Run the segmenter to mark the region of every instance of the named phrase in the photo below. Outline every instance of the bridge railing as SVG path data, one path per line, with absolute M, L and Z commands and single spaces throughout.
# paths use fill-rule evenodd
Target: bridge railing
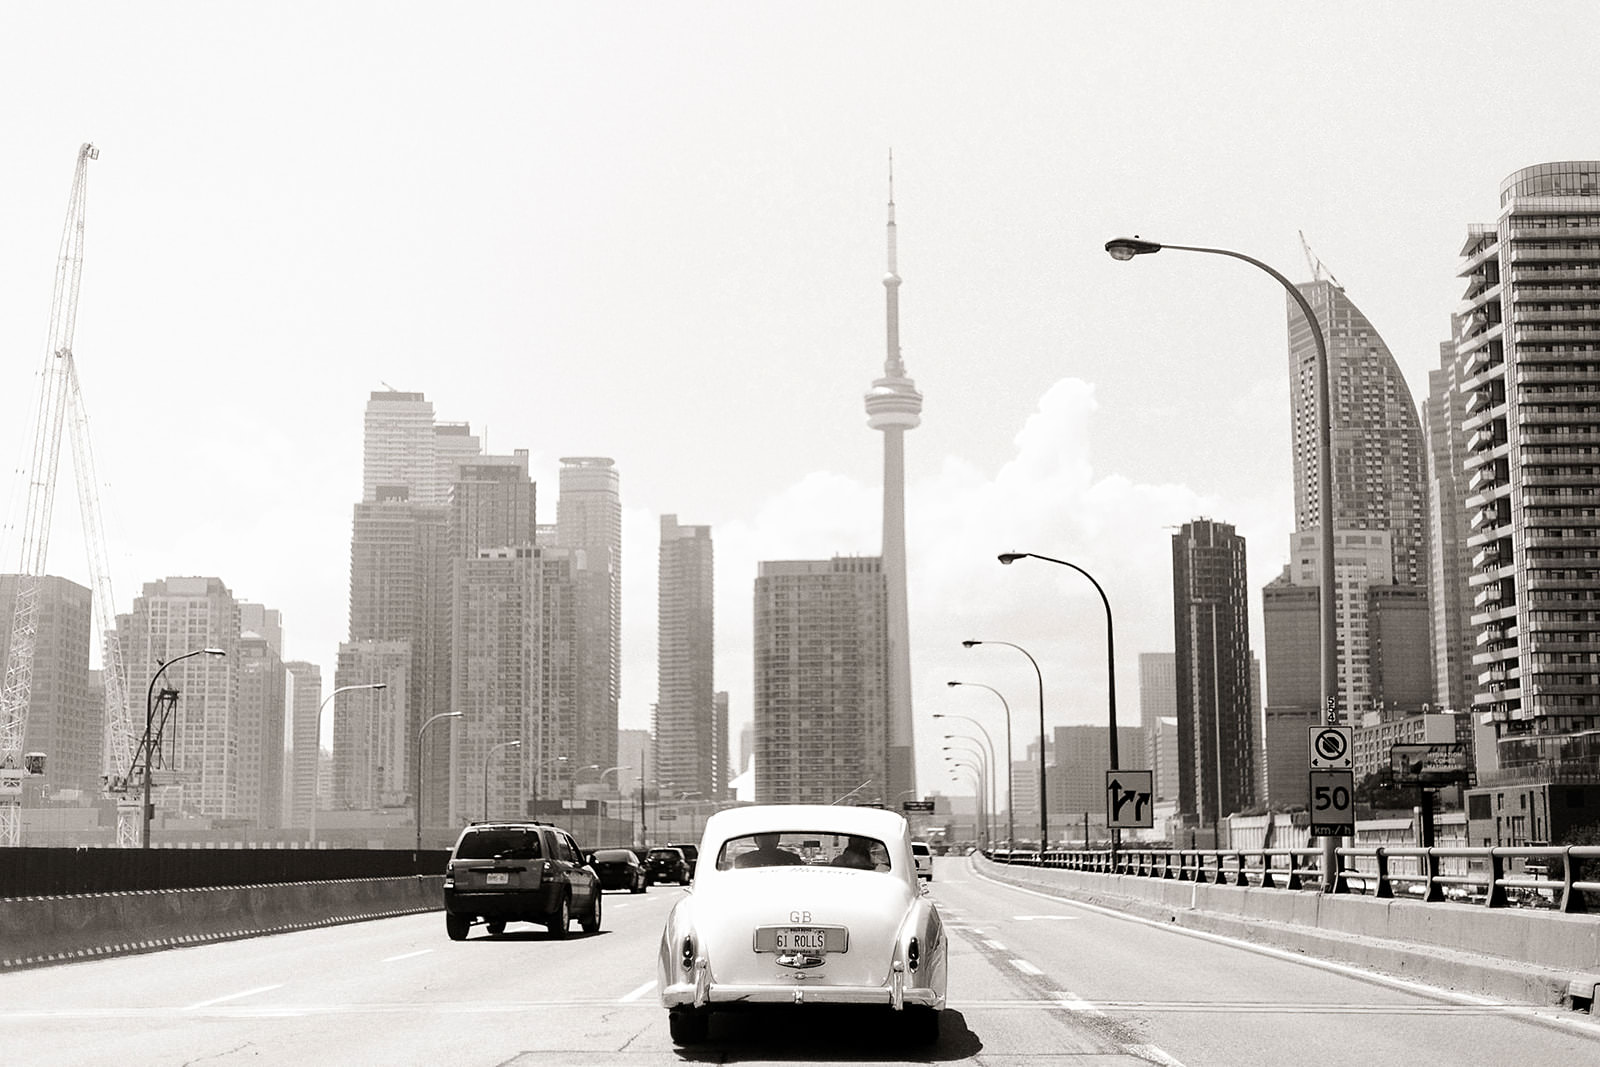
M 1552 909 L 1570 913 L 1600 909 L 1600 846 L 1483 847 L 1375 847 L 1338 847 L 1333 891 L 1393 899 L 1397 895 L 1426 902 L 1470 902 L 1493 908 L 1518 907 Z M 992 850 L 985 854 L 994 862 L 1149 878 L 1296 891 L 1325 887 L 1322 848 L 1227 850 L 1135 848 L 1062 849 L 1045 851 Z

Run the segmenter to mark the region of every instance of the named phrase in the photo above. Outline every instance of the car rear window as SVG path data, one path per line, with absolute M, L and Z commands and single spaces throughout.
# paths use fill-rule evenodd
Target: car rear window
M 626 863 L 634 858 L 631 852 L 624 850 L 599 850 L 594 853 L 595 861 L 601 863 Z
M 532 859 L 541 858 L 539 836 L 536 831 L 524 829 L 494 829 L 476 831 L 466 834 L 459 843 L 456 853 L 456 859 Z
M 665 849 L 659 848 L 650 850 L 648 858 L 652 860 L 665 860 L 682 859 L 681 853 L 676 849 Z
M 730 839 L 721 847 L 716 864 L 717 870 L 744 869 L 755 867 L 805 865 L 881 871 L 891 870 L 890 852 L 881 840 L 865 836 L 815 831 L 787 831 L 783 832 L 755 834 Z

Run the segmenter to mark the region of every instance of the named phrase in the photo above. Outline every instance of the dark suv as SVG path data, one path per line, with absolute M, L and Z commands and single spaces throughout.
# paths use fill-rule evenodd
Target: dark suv
M 509 921 L 522 921 L 544 925 L 552 938 L 566 938 L 573 916 L 588 934 L 600 930 L 603 897 L 600 882 L 588 859 L 567 831 L 551 824 L 531 822 L 472 823 L 463 830 L 451 852 L 444 878 L 443 891 L 447 933 L 452 940 L 463 940 L 474 922 L 482 919 L 492 937 L 503 933 Z
M 688 867 L 690 879 L 694 878 L 698 856 L 698 845 L 694 843 L 682 842 L 669 842 L 667 847 L 672 847 L 680 850 Z
M 649 850 L 645 859 L 645 868 L 650 883 L 657 884 L 672 882 L 686 886 L 690 880 L 690 870 L 681 850 L 676 847 L 656 847 Z

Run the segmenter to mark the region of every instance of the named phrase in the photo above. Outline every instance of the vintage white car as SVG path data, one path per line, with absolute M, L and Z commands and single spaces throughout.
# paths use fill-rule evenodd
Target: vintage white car
M 948 944 L 939 912 L 918 879 L 906 820 L 897 813 L 875 808 L 811 805 L 763 805 L 724 810 L 707 819 L 693 889 L 675 904 L 665 923 L 658 959 L 658 986 L 675 1044 L 692 1044 L 706 1039 L 710 1013 L 753 1004 L 867 1004 L 898 1012 L 906 1039 L 924 1044 L 936 1040 L 946 996 Z

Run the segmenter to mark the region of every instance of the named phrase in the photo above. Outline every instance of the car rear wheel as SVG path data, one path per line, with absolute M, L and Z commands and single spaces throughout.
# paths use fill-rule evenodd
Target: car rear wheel
M 640 879 L 631 887 L 630 892 L 634 894 L 639 894 L 645 892 L 647 883 L 642 879 Z
M 690 1045 L 704 1042 L 708 1035 L 709 1010 L 686 1007 L 669 1009 L 669 1030 L 672 1041 L 678 1045 Z
M 507 925 L 505 921 L 490 921 L 485 924 L 489 935 L 498 937 L 504 933 Z
M 593 902 L 590 915 L 580 921 L 581 929 L 586 933 L 591 934 L 599 932 L 602 919 L 602 895 L 597 889 L 593 896 Z
M 560 899 L 557 911 L 549 919 L 546 924 L 549 937 L 562 940 L 568 936 L 570 924 L 570 904 L 568 896 L 563 894 Z
M 447 933 L 450 939 L 454 941 L 460 941 L 466 939 L 471 923 L 470 917 L 447 912 L 445 917 Z

